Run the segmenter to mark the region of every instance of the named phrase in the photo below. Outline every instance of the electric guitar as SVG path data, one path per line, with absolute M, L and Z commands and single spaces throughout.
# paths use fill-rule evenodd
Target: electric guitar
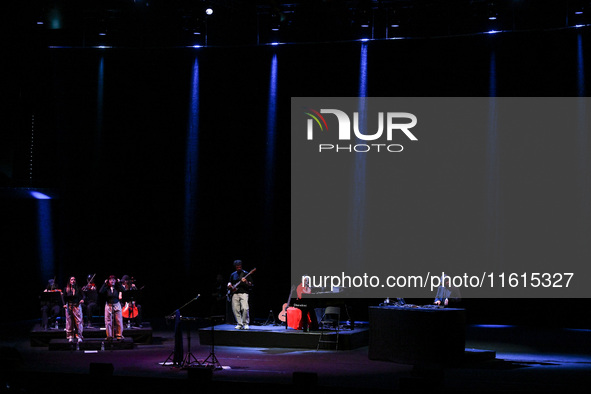
M 241 282 L 242 284 L 242 279 L 246 279 L 246 278 L 256 271 L 256 267 L 249 272 L 242 278 L 234 284 L 228 288 L 227 297 L 228 301 L 230 301 L 232 296 L 237 290 L 237 289 Z

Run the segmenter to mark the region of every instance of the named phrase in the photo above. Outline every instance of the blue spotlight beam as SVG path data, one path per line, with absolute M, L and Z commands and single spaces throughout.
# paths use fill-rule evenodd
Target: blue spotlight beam
M 274 173 L 275 159 L 276 137 L 277 100 L 278 68 L 278 63 L 277 54 L 273 54 L 270 71 L 267 120 L 266 162 L 265 191 L 266 204 L 269 208 L 273 198 Z
M 351 198 L 351 203 L 349 229 L 349 243 L 350 253 L 348 253 L 347 269 L 353 271 L 363 263 L 364 249 L 364 239 L 366 204 L 366 154 L 356 154 L 354 159 L 353 180 Z M 358 107 L 359 119 L 359 130 L 367 130 L 366 104 L 367 90 L 367 43 L 363 42 L 361 44 L 359 78 L 359 103 Z
M 97 116 L 96 123 L 95 146 L 95 161 L 94 159 L 95 170 L 98 169 L 99 163 L 101 156 L 102 137 L 103 131 L 104 111 L 104 56 L 100 56 L 98 71 L 97 94 Z
M 275 182 L 275 161 L 276 139 L 277 105 L 278 75 L 278 61 L 277 54 L 274 53 L 271 60 L 270 69 L 268 99 L 267 112 L 265 165 L 264 194 L 264 230 L 265 238 L 269 244 L 265 249 L 265 261 L 273 258 L 269 254 L 272 249 L 271 245 L 274 232 L 273 231 L 274 190 Z
M 487 134 L 486 139 L 486 187 L 487 217 L 486 215 L 488 253 L 492 259 L 492 263 L 499 264 L 499 268 L 502 269 L 502 260 L 501 219 L 501 197 L 499 137 L 498 133 L 496 101 L 497 89 L 496 66 L 496 55 L 493 49 L 490 54 L 489 75 L 489 117 Z
M 193 67 L 191 87 L 191 95 L 188 120 L 185 167 L 185 199 L 184 208 L 185 212 L 184 219 L 184 262 L 186 273 L 189 273 L 192 259 L 193 243 L 196 225 L 197 193 L 198 153 L 199 117 L 199 65 L 197 56 L 195 56 Z
M 586 97 L 585 76 L 584 61 L 583 40 L 581 32 L 578 32 L 577 37 L 577 75 L 578 97 Z
M 577 33 L 577 90 L 579 98 L 577 112 L 578 112 L 577 141 L 578 188 L 580 192 L 579 202 L 580 206 L 579 209 L 581 214 L 579 216 L 580 237 L 578 241 L 585 250 L 584 256 L 580 256 L 582 264 L 586 263 L 591 257 L 591 247 L 588 241 L 591 236 L 591 172 L 589 156 L 591 149 L 589 145 L 588 126 L 588 121 L 586 103 L 586 98 L 587 94 L 585 81 L 584 52 L 583 38 L 581 32 Z
M 39 193 L 44 197 L 38 197 L 34 195 L 38 200 L 37 202 L 38 216 L 38 238 L 39 260 L 42 275 L 44 280 L 55 277 L 54 247 L 53 242 L 53 227 L 51 209 L 51 199 L 43 194 Z

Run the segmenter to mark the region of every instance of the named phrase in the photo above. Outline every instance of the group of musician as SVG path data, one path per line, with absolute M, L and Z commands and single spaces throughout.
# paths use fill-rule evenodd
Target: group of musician
M 88 275 L 86 285 L 79 287 L 75 277 L 71 276 L 64 291 L 61 290 L 54 279 L 50 279 L 47 286 L 44 290 L 41 299 L 41 323 L 42 329 L 46 330 L 54 325 L 57 329 L 57 318 L 62 315 L 60 311 L 65 310 L 66 336 L 69 342 L 82 342 L 84 327 L 92 329 L 92 316 L 97 315 L 99 310 L 99 294 L 105 298 L 104 319 L 106 330 L 107 340 L 123 340 L 123 318 L 128 318 L 128 325 L 142 326 L 141 313 L 141 307 L 136 301 L 133 291 L 138 290 L 133 279 L 126 275 L 119 279 L 113 274 L 103 282 L 99 290 L 94 282 L 95 275 Z
M 250 322 L 249 307 L 249 294 L 253 285 L 251 273 L 255 272 L 255 269 L 249 272 L 243 269 L 243 265 L 241 260 L 235 260 L 234 265 L 235 271 L 231 274 L 228 282 L 226 286 L 227 290 L 227 299 L 231 307 L 232 313 L 236 321 L 235 329 L 240 330 L 248 330 Z M 298 307 L 302 312 L 301 324 L 300 328 L 306 331 L 317 326 L 314 316 L 308 303 L 302 303 L 298 301 L 305 295 L 312 294 L 312 288 L 310 284 L 310 276 L 304 276 L 303 282 L 298 284 L 296 290 L 298 302 Z M 452 285 L 449 276 L 446 276 L 441 285 L 438 289 L 433 304 L 442 307 L 446 307 L 453 303 L 458 303 L 461 299 L 460 290 Z M 212 294 L 216 302 L 222 301 L 223 284 L 221 275 L 218 275 L 214 289 Z M 280 320 L 285 322 L 287 314 L 284 310 L 279 316 Z M 283 306 L 289 306 L 289 303 Z
M 70 277 L 64 292 L 60 290 L 54 278 L 49 281 L 44 293 L 54 293 L 54 297 L 43 297 L 41 305 L 42 317 L 41 321 L 43 329 L 47 330 L 52 322 L 56 322 L 61 310 L 65 310 L 66 332 L 67 339 L 71 342 L 83 340 L 84 322 L 87 328 L 92 328 L 92 316 L 96 315 L 99 309 L 99 294 L 105 298 L 104 311 L 104 319 L 107 340 L 123 340 L 123 318 L 128 318 L 128 325 L 142 326 L 142 315 L 141 306 L 136 301 L 136 297 L 130 296 L 131 292 L 138 289 L 134 283 L 134 279 L 125 274 L 120 280 L 114 275 L 109 276 L 98 290 L 93 280 L 95 275 L 88 275 L 86 285 L 79 289 L 75 276 Z M 242 261 L 237 259 L 234 263 L 235 271 L 231 274 L 227 286 L 227 297 L 237 324 L 234 329 L 243 330 L 248 330 L 250 322 L 249 305 L 249 294 L 253 284 L 251 275 L 256 269 L 249 272 L 242 269 Z M 434 304 L 443 306 L 447 306 L 450 300 L 459 301 L 459 291 L 452 286 L 448 279 L 438 290 Z M 308 280 L 297 287 L 297 298 L 301 299 L 303 294 L 308 294 L 312 292 Z M 223 289 L 222 278 L 218 275 L 214 293 L 216 301 L 221 301 Z

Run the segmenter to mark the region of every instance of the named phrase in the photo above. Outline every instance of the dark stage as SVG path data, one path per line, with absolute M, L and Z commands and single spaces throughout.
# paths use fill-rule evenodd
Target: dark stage
M 251 392 L 278 390 L 282 392 L 295 392 L 303 389 L 309 392 L 357 392 L 362 389 L 377 392 L 432 390 L 442 392 L 586 392 L 591 382 L 590 330 L 538 329 L 515 326 L 469 326 L 466 330 L 466 359 L 455 365 L 424 365 L 419 367 L 369 359 L 367 346 L 346 350 L 317 350 L 283 347 L 266 347 L 214 346 L 214 352 L 223 369 L 211 371 L 201 368 L 195 363 L 184 368 L 162 365 L 174 348 L 173 328 L 163 325 L 155 329 L 152 343 L 136 344 L 132 349 L 97 351 L 71 350 L 51 351 L 46 348 L 30 346 L 29 332 L 34 322 L 2 324 L 2 369 L 11 388 L 9 392 L 42 393 L 53 387 L 62 387 L 65 381 L 71 382 L 89 392 L 103 392 L 105 383 L 111 382 L 119 388 L 152 392 L 158 390 L 186 392 L 214 392 L 232 390 Z M 211 347 L 194 340 L 190 349 L 198 361 L 202 361 L 210 355 Z M 268 327 L 254 325 L 249 333 L 240 332 L 236 334 L 253 334 L 269 331 Z M 478 354 L 484 349 L 494 352 L 484 357 Z M 315 335 L 300 332 L 295 335 Z M 108 376 L 112 364 L 112 379 Z
M 67 390 L 65 382 L 73 381 L 78 392 L 110 391 L 179 392 L 331 391 L 338 392 L 422 390 L 445 392 L 571 392 L 591 388 L 591 316 L 589 312 L 588 269 L 591 256 L 591 102 L 587 96 L 591 85 L 591 14 L 587 2 L 554 0 L 281 1 L 187 0 L 86 1 L 36 0 L 6 2 L 10 45 L 3 49 L 2 90 L 4 101 L 0 131 L 0 274 L 4 298 L 1 313 L 1 392 L 42 393 Z M 479 278 L 504 278 L 497 295 L 464 292 L 459 307 L 467 311 L 449 331 L 418 319 L 416 326 L 400 315 L 340 333 L 339 350 L 315 350 L 319 334 L 259 325 L 268 316 L 277 317 L 293 286 L 292 273 L 306 263 L 320 269 L 326 261 L 346 270 L 376 263 L 385 276 L 428 264 L 438 273 L 451 267 Z M 306 109 L 292 109 L 292 98 L 362 98 L 413 100 L 483 99 L 482 123 L 468 128 L 462 106 L 431 119 L 417 111 L 416 142 L 398 131 L 391 142 L 404 142 L 404 151 L 385 151 L 353 164 L 335 159 L 347 154 L 364 159 L 362 151 L 327 152 L 329 165 L 316 165 L 302 176 L 293 176 L 293 134 L 308 144 L 307 134 L 336 139 L 337 117 L 315 124 Z M 104 330 L 92 328 L 79 351 L 65 341 L 64 329 L 39 331 L 40 297 L 51 278 L 63 289 L 73 275 L 81 286 L 92 275 L 99 286 L 111 275 L 133 277 L 145 327 L 124 331 L 126 340 L 100 351 Z M 183 316 L 205 318 L 226 314 L 225 287 L 238 258 L 248 272 L 256 267 L 250 297 L 250 315 L 257 323 L 246 333 L 223 324 L 214 330 L 216 354 L 224 370 L 162 366 L 173 351 L 174 339 L 170 316 L 179 308 Z M 568 98 L 568 128 L 534 106 L 523 123 L 497 121 L 505 98 Z M 416 305 L 432 304 L 435 290 L 417 286 L 426 293 L 406 296 L 404 287 L 382 289 L 389 293 L 367 299 L 343 285 L 348 322 L 370 322 L 369 308 L 399 296 Z M 454 363 L 397 364 L 387 342 L 398 329 L 396 348 L 410 352 L 428 347 L 445 349 L 452 334 Z M 193 352 L 200 361 L 210 353 L 211 330 L 197 319 L 191 329 Z M 540 273 L 572 276 L 571 288 L 540 285 Z M 295 184 L 321 175 L 316 184 L 336 193 L 327 199 Z M 294 243 L 295 226 L 310 242 Z M 312 207 L 333 213 L 337 221 L 305 208 Z M 415 327 L 430 339 L 416 343 Z M 311 217 L 293 213 L 298 202 Z M 102 315 L 105 298 L 101 297 L 94 315 Z M 335 249 L 321 249 L 328 240 L 337 242 Z M 451 134 L 440 128 L 444 123 L 454 126 Z M 203 17 L 210 4 L 216 11 Z

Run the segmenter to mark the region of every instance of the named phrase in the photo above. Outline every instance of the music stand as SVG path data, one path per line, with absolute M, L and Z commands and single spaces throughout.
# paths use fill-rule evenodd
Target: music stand
M 191 365 L 194 361 L 195 362 L 200 365 L 202 365 L 192 353 L 191 350 L 191 344 L 190 323 L 189 328 L 187 332 L 187 336 L 188 344 L 187 353 L 183 359 L 180 363 L 180 367 L 184 368 Z M 170 314 L 164 317 L 167 319 L 174 319 L 176 313 L 200 297 L 198 293 L 197 297 L 193 298 L 182 306 Z M 174 349 L 166 360 L 161 364 L 164 365 L 174 356 Z M 188 317 L 186 318 L 180 317 L 180 321 L 190 321 L 197 319 Z
M 175 344 L 174 349 L 169 355 L 165 361 L 159 364 L 166 366 L 168 364 L 169 360 L 173 366 L 178 366 L 178 367 L 182 366 L 182 360 L 175 361 L 176 357 L 175 356 L 175 351 L 178 351 L 181 356 L 183 351 L 182 348 L 182 331 L 180 331 L 180 339 L 177 335 L 177 329 L 181 330 L 180 329 L 181 320 L 180 319 L 180 312 L 175 310 L 175 314 L 178 313 L 179 316 L 178 321 L 178 325 L 177 327 L 176 315 L 171 315 L 165 316 L 165 319 L 170 320 L 175 320 Z
M 53 303 L 59 305 L 61 304 L 61 295 L 60 291 L 49 291 L 47 292 L 42 292 L 40 298 L 41 302 Z
M 213 367 L 213 369 L 223 369 L 220 363 L 215 354 L 215 340 L 214 342 L 215 322 L 217 320 L 224 320 L 226 316 L 220 315 L 218 316 L 212 316 L 208 319 L 211 321 L 211 345 L 210 352 L 208 356 L 201 364 Z
M 198 361 L 198 359 L 192 354 L 191 349 L 191 326 L 190 322 L 196 320 L 196 318 L 187 317 L 185 318 L 181 317 L 181 321 L 188 321 L 187 340 L 187 351 L 181 365 L 182 368 L 185 368 L 191 365 L 195 362 L 199 365 L 202 365 L 202 363 Z

